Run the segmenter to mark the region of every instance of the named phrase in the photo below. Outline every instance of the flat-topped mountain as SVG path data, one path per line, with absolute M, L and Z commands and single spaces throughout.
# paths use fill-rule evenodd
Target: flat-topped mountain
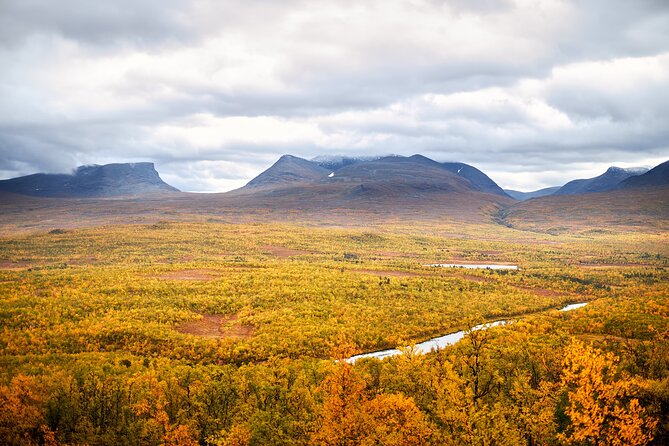
M 601 192 L 612 190 L 616 188 L 621 182 L 631 177 L 637 176 L 646 173 L 649 169 L 641 168 L 633 168 L 627 169 L 616 167 L 610 167 L 606 172 L 599 176 L 587 179 L 579 179 L 571 181 L 567 183 L 554 193 L 556 195 L 565 195 Z
M 128 163 L 81 166 L 71 174 L 47 174 L 41 173 L 4 180 L 0 180 L 0 191 L 18 194 L 42 197 L 102 197 L 128 195 L 137 195 L 161 192 L 178 192 L 178 190 L 164 182 L 156 171 L 153 163 L 146 162 Z

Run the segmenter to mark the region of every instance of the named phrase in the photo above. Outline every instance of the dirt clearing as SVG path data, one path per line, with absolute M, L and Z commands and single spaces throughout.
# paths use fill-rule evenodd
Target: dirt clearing
M 163 274 L 158 276 L 159 278 L 169 280 L 201 281 L 209 281 L 213 280 L 217 277 L 218 273 L 217 271 L 204 269 L 196 269 L 190 270 L 175 271 Z
M 176 330 L 181 333 L 186 334 L 215 339 L 229 338 L 236 339 L 247 339 L 253 336 L 255 330 L 252 326 L 239 324 L 236 316 L 210 315 L 203 315 L 202 319 L 185 322 L 177 326 Z
M 294 249 L 280 246 L 272 245 L 265 245 L 260 248 L 264 251 L 269 251 L 273 255 L 277 257 L 283 258 L 287 258 L 293 256 L 313 254 L 318 254 L 317 252 L 311 251 Z

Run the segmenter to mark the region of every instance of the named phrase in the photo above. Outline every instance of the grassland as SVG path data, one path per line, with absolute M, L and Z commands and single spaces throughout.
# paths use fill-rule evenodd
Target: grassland
M 655 225 L 647 228 L 580 226 L 557 231 L 521 230 L 491 223 L 453 223 L 451 219 L 389 217 L 369 223 L 348 219 L 346 225 L 305 219 L 300 223 L 272 222 L 272 218 L 226 220 L 200 216 L 145 223 L 88 221 L 83 227 L 28 227 L 4 220 L 0 251 L 0 432 L 9 444 L 460 444 L 604 444 L 619 435 L 628 445 L 666 442 L 669 386 L 669 234 Z M 385 361 L 367 360 L 351 365 L 333 361 L 358 353 L 405 345 L 488 321 L 511 318 L 515 323 L 471 335 L 457 345 L 427 356 L 409 354 Z M 508 263 L 519 265 L 519 271 L 464 270 L 426 267 L 429 263 L 453 262 Z M 602 386 L 591 402 L 577 391 L 594 383 Z M 586 307 L 568 314 L 554 310 L 573 302 L 590 302 Z M 603 367 L 585 370 L 580 360 Z

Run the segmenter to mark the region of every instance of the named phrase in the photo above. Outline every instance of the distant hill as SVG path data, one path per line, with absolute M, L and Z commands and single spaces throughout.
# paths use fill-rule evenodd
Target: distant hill
M 17 194 L 41 197 L 102 197 L 126 195 L 137 195 L 160 192 L 179 192 L 177 189 L 165 183 L 160 177 L 153 164 L 148 162 L 129 163 L 81 166 L 72 174 L 47 174 L 41 173 L 4 180 L 0 180 L 0 191 Z
M 529 199 L 542 197 L 552 195 L 562 187 L 560 186 L 555 186 L 529 192 L 524 192 L 506 189 L 504 191 L 510 196 L 515 199 L 520 201 L 524 201 Z
M 617 189 L 625 189 L 643 187 L 651 187 L 669 185 L 669 161 L 666 161 L 643 174 L 625 179 L 617 185 Z
M 627 169 L 611 168 L 602 176 L 589 180 L 580 180 L 582 186 L 584 181 L 590 181 L 590 187 L 581 190 L 591 191 L 595 186 L 604 187 L 605 180 L 613 181 L 616 177 L 627 176 L 624 180 L 597 194 L 581 193 L 571 193 L 555 194 L 515 204 L 503 210 L 500 214 L 499 222 L 518 229 L 538 231 L 556 234 L 567 231 L 606 231 L 610 228 L 651 228 L 665 232 L 669 227 L 669 160 L 650 170 L 644 169 Z
M 665 231 L 669 229 L 669 185 L 662 186 L 626 188 L 594 194 L 570 195 L 552 195 L 516 203 L 502 212 L 500 222 L 512 228 L 557 234 L 568 232 L 606 232 L 611 228 L 635 230 L 635 228 L 641 228 Z
M 584 179 L 579 179 L 571 181 L 567 183 L 554 193 L 554 195 L 566 195 L 581 194 L 607 191 L 615 189 L 621 182 L 631 177 L 637 176 L 646 173 L 649 169 L 641 168 L 626 169 L 617 167 L 611 167 L 603 174 L 594 178 Z

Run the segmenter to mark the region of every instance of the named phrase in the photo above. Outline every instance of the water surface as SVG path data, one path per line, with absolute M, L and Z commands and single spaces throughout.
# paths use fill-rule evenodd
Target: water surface
M 454 264 L 439 263 L 435 264 L 422 265 L 425 266 L 434 267 L 455 268 L 478 269 L 505 270 L 517 270 L 519 269 L 517 265 L 493 264 Z
M 454 344 L 464 338 L 467 332 L 464 330 L 429 339 L 426 341 L 416 344 L 414 351 L 421 354 L 425 354 Z M 385 359 L 385 358 L 399 355 L 404 352 L 399 349 L 388 349 L 379 351 L 355 355 L 345 360 L 349 363 L 354 363 L 358 360 L 364 358 L 370 358 Z M 472 331 L 485 330 L 493 327 L 507 324 L 513 322 L 508 320 L 501 320 L 493 322 L 478 325 L 472 328 Z M 577 303 L 567 305 L 558 311 L 571 311 L 585 306 L 589 302 Z

